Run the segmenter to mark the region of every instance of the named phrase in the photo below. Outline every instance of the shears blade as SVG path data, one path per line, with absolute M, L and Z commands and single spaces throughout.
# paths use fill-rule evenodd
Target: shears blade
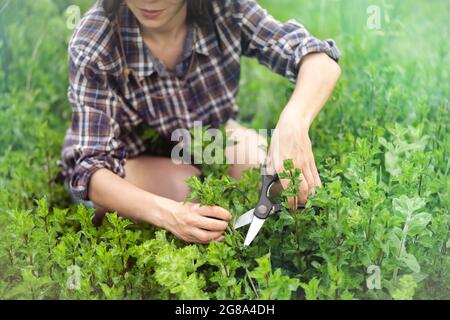
M 251 209 L 239 217 L 236 221 L 234 227 L 235 230 L 249 224 L 253 221 L 254 215 L 254 208 Z
M 265 219 L 261 219 L 255 216 L 254 216 L 246 237 L 245 239 L 244 246 L 249 246 L 255 238 L 257 234 L 258 234 L 266 220 Z

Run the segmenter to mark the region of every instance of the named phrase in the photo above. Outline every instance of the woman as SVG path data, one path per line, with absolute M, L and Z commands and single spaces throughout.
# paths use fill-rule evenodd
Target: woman
M 321 41 L 311 36 L 303 26 L 293 20 L 283 24 L 273 18 L 253 0 L 109 0 L 97 2 L 78 25 L 69 45 L 70 74 L 69 99 L 73 107 L 72 126 L 68 129 L 60 163 L 63 167 L 68 188 L 76 199 L 91 202 L 96 209 L 96 216 L 101 217 L 107 211 L 117 211 L 121 216 L 167 229 L 180 239 L 190 242 L 207 243 L 212 240 L 221 241 L 232 214 L 220 207 L 201 207 L 192 203 L 181 203 L 190 191 L 184 182 L 189 176 L 202 174 L 198 168 L 189 164 L 175 165 L 166 153 L 158 157 L 147 148 L 141 128 L 152 128 L 169 141 L 174 130 L 181 128 L 192 128 L 195 121 L 214 128 L 224 125 L 231 134 L 250 146 L 245 150 L 247 163 L 231 165 L 230 175 L 239 178 L 243 170 L 262 162 L 256 143 L 259 137 L 255 131 L 244 128 L 236 122 L 238 111 L 235 100 L 238 90 L 241 55 L 255 57 L 262 64 L 296 84 L 294 92 L 279 119 L 268 155 L 269 170 L 280 172 L 284 159 L 292 159 L 303 172 L 300 199 L 302 203 L 321 184 L 314 158 L 308 132 L 313 121 L 329 97 L 340 74 L 338 63 L 339 52 L 332 40 Z M 226 149 L 227 158 L 236 151 L 234 146 Z

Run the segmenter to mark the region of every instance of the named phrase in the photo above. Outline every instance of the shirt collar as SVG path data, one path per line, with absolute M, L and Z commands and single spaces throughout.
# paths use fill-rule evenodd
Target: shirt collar
M 118 14 L 119 30 L 125 56 L 122 58 L 126 60 L 128 68 L 132 70 L 138 77 L 143 78 L 152 74 L 158 71 L 158 64 L 157 62 L 145 44 L 141 34 L 138 22 L 134 15 L 125 3 L 122 3 Z M 195 25 L 189 26 L 188 33 L 192 46 L 191 48 L 185 46 L 183 54 L 184 59 L 191 56 L 192 52 L 208 56 L 219 52 L 217 38 L 212 26 L 205 30 L 194 24 Z

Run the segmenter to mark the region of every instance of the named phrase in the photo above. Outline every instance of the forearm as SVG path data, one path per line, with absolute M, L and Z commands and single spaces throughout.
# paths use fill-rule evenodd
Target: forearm
M 324 53 L 313 53 L 304 57 L 301 64 L 295 89 L 283 113 L 288 117 L 295 119 L 307 128 L 309 128 L 329 98 L 341 73 L 341 70 L 338 64 Z
M 312 150 L 312 145 L 309 135 L 309 129 L 314 120 L 330 96 L 341 73 L 340 68 L 336 62 L 323 53 L 310 54 L 303 58 L 298 77 L 296 87 L 287 105 L 283 111 L 278 122 L 274 135 L 272 137 L 269 153 L 269 167 L 277 172 L 284 170 L 283 161 L 287 159 L 293 159 L 295 165 L 302 170 L 299 200 L 301 203 L 305 203 L 308 196 L 314 192 L 316 186 L 320 186 L 321 182 Z M 280 181 L 286 189 L 288 181 Z M 291 200 L 291 204 L 296 202 Z
M 178 204 L 175 201 L 152 194 L 142 189 L 123 179 L 107 169 L 100 169 L 93 174 L 90 180 L 89 189 L 89 198 L 93 201 L 109 211 L 115 211 L 121 216 L 139 222 L 143 222 L 152 224 L 158 227 L 164 228 L 166 219 L 169 214 L 171 209 Z

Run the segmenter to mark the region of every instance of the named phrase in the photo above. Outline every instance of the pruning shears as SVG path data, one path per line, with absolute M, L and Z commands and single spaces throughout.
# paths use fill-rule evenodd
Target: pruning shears
M 274 204 L 269 198 L 270 190 L 274 183 L 280 180 L 278 174 L 271 175 L 267 173 L 266 163 L 262 167 L 262 187 L 260 197 L 256 207 L 251 209 L 239 217 L 234 226 L 234 230 L 250 224 L 250 226 L 244 242 L 244 246 L 249 246 L 255 238 L 261 229 L 269 215 L 279 213 L 283 209 L 283 205 L 278 203 Z M 299 204 L 297 209 L 304 209 L 305 205 Z

